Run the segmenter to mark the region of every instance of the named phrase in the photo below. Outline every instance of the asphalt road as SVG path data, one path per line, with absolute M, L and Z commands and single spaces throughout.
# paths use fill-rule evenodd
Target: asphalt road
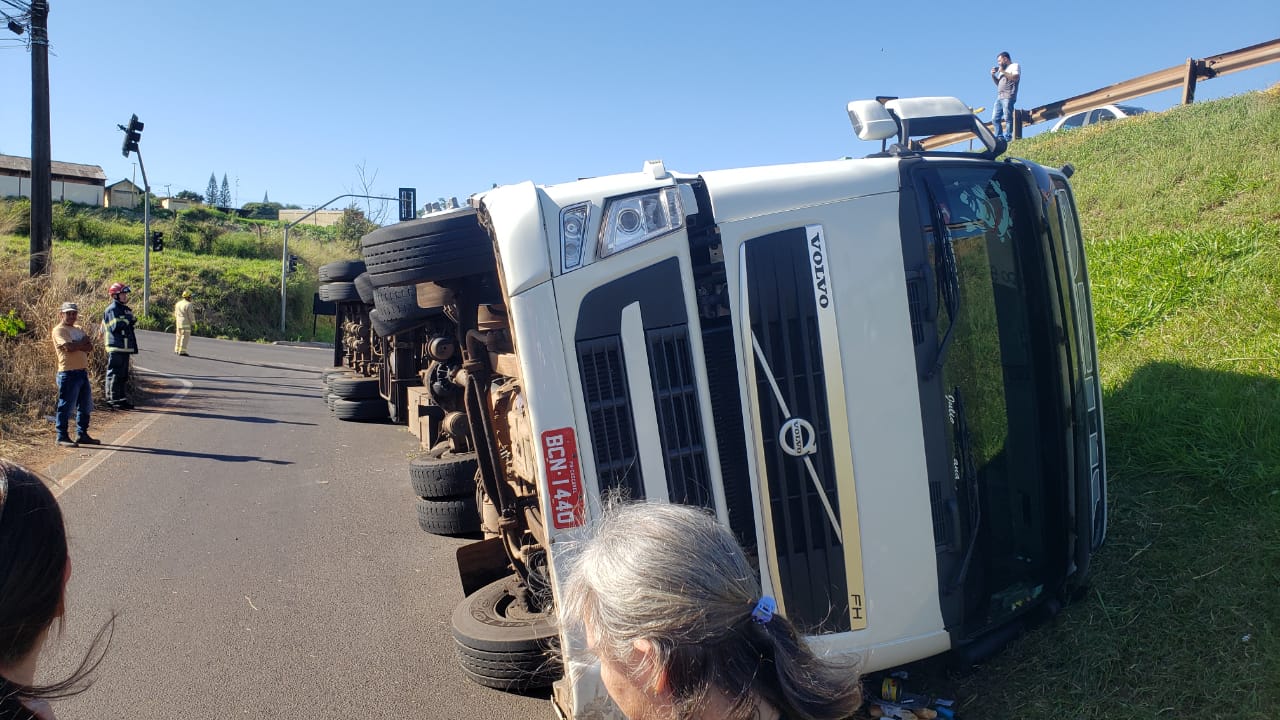
M 173 355 L 171 335 L 139 332 L 142 351 L 135 359 L 164 389 L 153 401 L 104 428 L 102 448 L 73 450 L 46 470 L 62 484 L 60 499 L 71 539 L 72 570 L 65 629 L 45 653 L 39 679 L 60 678 L 79 661 L 93 634 L 113 612 L 118 614 L 109 651 L 89 691 L 53 705 L 60 720 L 210 718 L 551 718 L 550 700 L 489 690 L 467 681 L 455 663 L 449 615 L 462 596 L 453 557 L 464 540 L 431 536 L 418 529 L 406 465 L 417 440 L 402 427 L 335 420 L 320 398 L 320 370 L 331 365 L 332 351 L 192 338 L 189 358 Z

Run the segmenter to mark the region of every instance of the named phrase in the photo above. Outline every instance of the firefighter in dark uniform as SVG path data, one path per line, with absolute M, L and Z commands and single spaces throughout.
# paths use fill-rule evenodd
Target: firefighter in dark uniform
M 110 285 L 109 294 L 112 300 L 103 315 L 104 336 L 108 360 L 105 378 L 105 397 L 107 405 L 113 408 L 127 410 L 134 408 L 127 395 L 131 356 L 138 352 L 135 330 L 136 318 L 127 304 L 130 286 L 118 282 Z

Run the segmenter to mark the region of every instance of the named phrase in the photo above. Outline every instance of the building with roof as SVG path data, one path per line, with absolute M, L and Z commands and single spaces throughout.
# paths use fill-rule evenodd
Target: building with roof
M 143 189 L 127 179 L 108 185 L 105 189 L 105 200 L 103 204 L 107 207 L 129 209 L 135 209 L 141 206 L 143 194 Z
M 101 166 L 52 161 L 51 166 L 52 198 L 54 202 L 69 201 L 88 205 L 103 206 L 105 195 L 106 176 Z M 31 162 L 29 158 L 0 154 L 0 197 L 31 197 Z

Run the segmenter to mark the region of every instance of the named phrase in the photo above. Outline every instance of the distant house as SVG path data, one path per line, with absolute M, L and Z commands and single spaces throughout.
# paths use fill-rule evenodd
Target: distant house
M 90 205 L 100 206 L 104 203 L 106 175 L 100 166 L 51 161 L 52 198 L 54 202 L 67 201 Z M 31 162 L 29 158 L 0 154 L 0 197 L 31 197 Z
M 344 214 L 344 210 L 320 210 L 305 219 L 304 224 L 320 226 L 331 226 L 340 222 Z M 293 223 L 311 211 L 299 209 L 280 209 L 279 214 L 279 220 L 286 223 Z
M 144 190 L 129 180 L 125 179 L 106 186 L 105 200 L 104 205 L 110 207 L 129 209 L 137 209 L 141 204 Z
M 176 212 L 188 209 L 202 205 L 201 202 L 192 200 L 173 197 L 161 198 L 161 204 L 164 209 Z

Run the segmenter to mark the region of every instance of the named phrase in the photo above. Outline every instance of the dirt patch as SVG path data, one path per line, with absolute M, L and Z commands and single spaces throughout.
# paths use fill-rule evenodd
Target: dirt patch
M 55 432 L 52 422 L 42 420 L 13 427 L 0 440 L 0 457 L 13 461 L 30 469 L 45 473 L 46 469 L 65 459 L 72 453 L 92 452 L 92 449 L 61 448 L 55 444 Z M 137 415 L 129 411 L 113 410 L 100 403 L 96 403 L 91 418 L 90 434 L 108 444 L 126 428 L 131 419 L 136 421 Z M 139 407 L 156 404 L 165 394 L 165 386 L 155 378 L 139 374 L 131 380 L 134 384 L 134 396 Z M 100 387 L 94 387 L 95 397 L 103 392 Z

